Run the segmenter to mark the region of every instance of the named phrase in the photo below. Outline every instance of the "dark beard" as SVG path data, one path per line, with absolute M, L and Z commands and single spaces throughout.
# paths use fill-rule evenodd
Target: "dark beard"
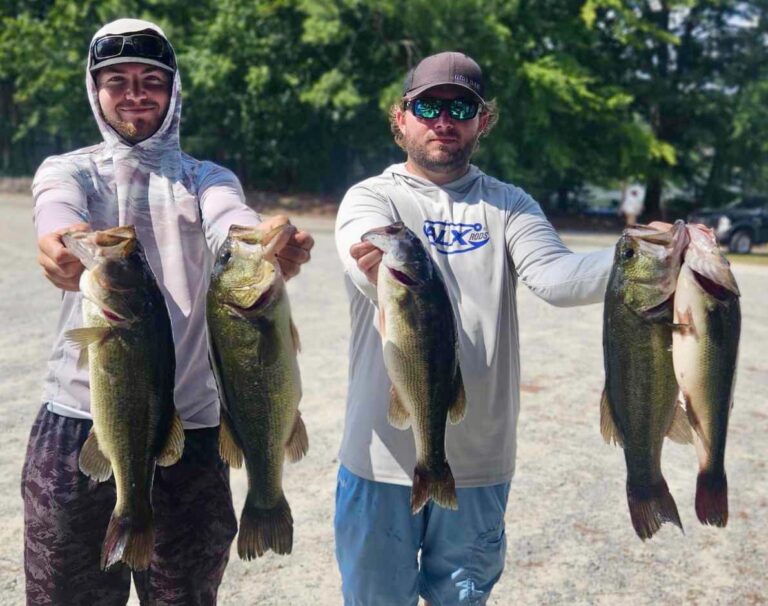
M 426 146 L 416 145 L 412 145 L 406 140 L 407 153 L 409 158 L 416 164 L 431 172 L 438 173 L 451 173 L 467 166 L 472 155 L 476 147 L 477 139 L 452 152 L 447 152 L 441 149 L 444 158 L 438 159 L 430 156 L 426 149 Z

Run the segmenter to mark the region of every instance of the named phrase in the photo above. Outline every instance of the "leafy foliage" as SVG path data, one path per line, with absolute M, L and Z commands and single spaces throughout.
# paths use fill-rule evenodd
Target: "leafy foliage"
M 721 203 L 735 191 L 768 189 L 768 97 L 766 43 L 766 0 L 411 0 L 200 0 L 196 2 L 141 0 L 0 0 L 0 174 L 32 173 L 44 156 L 99 141 L 90 113 L 83 84 L 87 46 L 95 29 L 115 17 L 133 15 L 155 21 L 165 29 L 177 50 L 184 88 L 182 143 L 187 152 L 231 166 L 249 187 L 335 192 L 403 157 L 389 134 L 387 110 L 399 97 L 405 73 L 426 55 L 444 50 L 463 50 L 483 65 L 490 93 L 499 106 L 500 120 L 494 133 L 483 141 L 476 162 L 490 173 L 523 186 L 545 202 L 557 194 L 561 201 L 585 183 L 612 185 L 627 179 L 647 180 L 651 213 L 657 212 L 663 187 L 670 184 L 696 192 L 702 203 Z

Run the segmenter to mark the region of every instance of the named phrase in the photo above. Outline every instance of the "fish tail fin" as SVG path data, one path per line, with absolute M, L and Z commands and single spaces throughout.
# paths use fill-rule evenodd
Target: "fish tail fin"
M 667 482 L 663 478 L 657 483 L 649 487 L 632 487 L 628 482 L 627 487 L 627 495 L 630 514 L 633 526 L 638 536 L 643 540 L 651 538 L 660 528 L 662 523 L 669 522 L 674 524 L 683 530 L 676 504 L 668 488 Z
M 133 570 L 145 570 L 149 567 L 154 548 L 154 525 L 150 510 L 148 515 L 117 515 L 114 511 L 109 523 L 102 548 L 101 567 L 105 571 L 119 561 L 123 562 Z
M 457 510 L 458 506 L 454 478 L 447 460 L 442 467 L 436 471 L 428 470 L 420 465 L 415 466 L 411 498 L 411 509 L 413 514 L 418 513 L 431 498 L 436 504 L 448 509 Z
M 695 507 L 698 519 L 702 524 L 725 527 L 728 520 L 728 500 L 727 479 L 725 473 L 702 472 L 698 474 L 695 502 Z
M 290 507 L 283 494 L 274 508 L 268 509 L 257 508 L 247 497 L 241 517 L 237 545 L 239 557 L 244 560 L 250 560 L 263 555 L 269 549 L 278 554 L 290 554 L 292 550 L 293 536 L 293 521 Z

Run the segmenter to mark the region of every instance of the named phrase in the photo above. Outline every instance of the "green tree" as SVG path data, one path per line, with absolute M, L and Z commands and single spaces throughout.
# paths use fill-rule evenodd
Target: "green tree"
M 754 102 L 762 89 L 754 84 L 764 79 L 766 67 L 765 22 L 765 1 L 735 2 L 723 0 L 652 0 L 644 1 L 588 0 L 583 10 L 586 20 L 599 34 L 597 50 L 603 59 L 598 71 L 633 95 L 632 109 L 649 126 L 656 139 L 674 150 L 674 154 L 659 154 L 639 173 L 647 180 L 646 211 L 650 217 L 659 216 L 662 190 L 665 183 L 677 184 L 700 192 L 703 203 L 718 203 L 730 185 L 749 186 L 735 180 L 736 175 L 747 176 L 751 171 L 744 172 L 745 149 L 758 141 L 742 129 L 747 123 L 766 134 L 764 121 L 759 118 L 759 108 Z

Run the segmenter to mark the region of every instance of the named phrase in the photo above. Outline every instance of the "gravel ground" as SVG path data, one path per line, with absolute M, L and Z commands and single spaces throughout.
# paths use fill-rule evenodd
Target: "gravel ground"
M 523 384 L 517 474 L 513 482 L 507 514 L 508 548 L 506 570 L 488 603 L 496 606 L 551 604 L 768 604 L 768 492 L 765 437 L 768 432 L 768 361 L 760 351 L 768 339 L 768 267 L 736 264 L 734 270 L 742 291 L 743 328 L 738 381 L 727 455 L 731 516 L 727 530 L 699 526 L 693 507 L 697 463 L 693 449 L 666 442 L 663 461 L 664 473 L 677 502 L 686 534 L 667 524 L 651 541 L 641 542 L 632 531 L 624 496 L 625 467 L 621 450 L 603 443 L 599 433 L 599 401 L 602 388 L 601 305 L 559 310 L 540 301 L 523 287 L 519 291 Z M 340 582 L 334 559 L 332 523 L 337 451 L 343 426 L 348 320 L 340 266 L 333 246 L 332 219 L 301 217 L 295 222 L 314 231 L 317 243 L 310 268 L 290 283 L 291 302 L 304 349 L 300 358 L 304 385 L 303 414 L 310 436 L 310 452 L 304 461 L 286 470 L 285 491 L 293 509 L 296 530 L 293 555 L 243 563 L 234 555 L 223 580 L 219 603 L 226 606 L 257 605 L 325 606 L 341 604 Z M 36 265 L 29 198 L 0 193 L 0 252 L 5 261 L 0 272 L 0 403 L 6 423 L 0 457 L 0 604 L 24 604 L 22 517 L 19 480 L 28 432 L 39 406 L 40 381 L 56 321 L 58 294 L 42 277 Z M 589 250 L 614 243 L 615 236 L 565 233 L 564 238 L 575 250 Z M 245 475 L 234 471 L 232 485 L 238 512 L 245 494 Z

